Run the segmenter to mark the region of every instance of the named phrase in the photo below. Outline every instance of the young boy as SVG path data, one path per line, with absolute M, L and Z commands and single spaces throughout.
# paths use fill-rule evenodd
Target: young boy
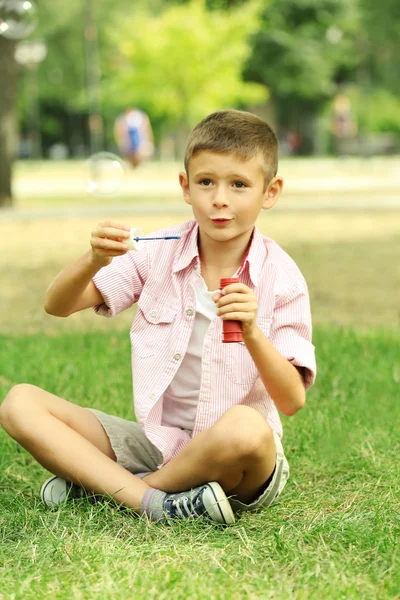
M 272 240 L 262 235 L 254 225 L 259 212 L 274 207 L 284 182 L 276 173 L 278 146 L 275 134 L 263 120 L 247 112 L 229 110 L 212 113 L 197 125 L 189 137 L 185 158 L 185 171 L 178 174 L 185 201 L 192 206 L 195 219 L 153 235 L 180 235 L 179 240 L 145 242 L 143 250 L 128 251 L 129 226 L 107 221 L 96 226 L 91 236 L 91 250 L 61 272 L 47 290 L 45 308 L 48 313 L 65 317 L 92 306 L 98 314 L 111 317 L 137 302 L 138 309 L 130 330 L 136 423 L 76 405 L 27 383 L 13 387 L 0 408 L 0 421 L 5 430 L 55 476 L 42 485 L 41 496 L 46 505 L 53 506 L 85 491 L 112 496 L 116 501 L 154 520 L 204 516 L 225 524 L 234 523 L 236 512 L 270 506 L 279 496 L 290 474 L 281 441 L 282 428 L 278 412 L 293 416 L 305 403 L 305 390 L 315 381 L 314 347 L 311 342 L 311 321 L 307 285 L 293 260 Z M 241 321 L 243 343 L 222 343 L 223 320 Z M 220 279 L 237 275 L 241 279 L 220 291 Z

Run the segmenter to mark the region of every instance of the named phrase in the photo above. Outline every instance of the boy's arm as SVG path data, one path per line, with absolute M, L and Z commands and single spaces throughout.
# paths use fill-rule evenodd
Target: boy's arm
M 253 332 L 245 337 L 245 344 L 256 366 L 263 384 L 280 412 L 287 416 L 292 416 L 305 405 L 306 396 L 303 377 L 295 366 L 290 363 L 284 356 L 277 351 L 269 340 L 257 326 Z
M 309 300 L 305 288 L 288 295 L 286 302 L 275 308 L 273 324 L 270 334 L 271 341 L 258 327 L 256 319 L 258 301 L 253 291 L 241 282 L 227 286 L 220 294 L 216 294 L 213 298 L 218 308 L 217 314 L 226 320 L 241 320 L 244 342 L 256 366 L 263 384 L 280 412 L 287 416 L 295 414 L 305 403 L 305 391 L 312 384 L 315 372 L 314 348 L 311 342 L 311 317 L 309 313 Z
M 95 264 L 91 262 L 91 250 L 61 271 L 46 291 L 44 307 L 47 313 L 55 316 L 66 317 L 80 310 L 103 303 L 102 296 L 95 286 L 92 280 L 93 277 L 103 265 L 99 264 Z
M 113 257 L 123 255 L 128 251 L 128 247 L 121 239 L 129 237 L 129 227 L 112 222 L 105 222 L 98 225 L 92 233 L 90 241 L 92 248 L 80 258 L 60 272 L 46 291 L 44 307 L 47 313 L 55 316 L 66 317 L 78 311 L 104 303 L 102 295 L 94 284 L 92 279 L 99 270 L 111 263 Z

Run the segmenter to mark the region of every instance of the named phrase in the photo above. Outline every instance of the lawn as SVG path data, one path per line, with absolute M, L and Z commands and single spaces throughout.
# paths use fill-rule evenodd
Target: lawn
M 0 599 L 88 598 L 105 600 L 118 598 L 181 599 L 342 599 L 391 599 L 400 597 L 399 514 L 399 393 L 400 371 L 397 333 L 378 328 L 362 334 L 348 328 L 318 327 L 315 333 L 319 367 L 318 384 L 310 390 L 306 407 L 294 417 L 284 419 L 284 444 L 293 474 L 279 502 L 269 509 L 256 514 L 246 514 L 229 528 L 206 522 L 177 522 L 172 526 L 153 524 L 108 503 L 92 504 L 83 501 L 67 504 L 54 512 L 44 509 L 38 498 L 38 490 L 47 473 L 4 433 L 0 431 L 0 460 L 2 476 L 0 495 L 0 564 Z M 2 337 L 0 346 L 1 396 L 16 382 L 28 381 L 78 403 L 132 418 L 129 342 L 125 332 L 66 334 L 51 338 L 41 335 Z

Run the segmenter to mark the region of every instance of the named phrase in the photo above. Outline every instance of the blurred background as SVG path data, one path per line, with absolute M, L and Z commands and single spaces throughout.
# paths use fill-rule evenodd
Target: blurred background
M 396 57 L 399 42 L 398 21 L 400 6 L 396 0 L 264 0 L 102 0 L 101 4 L 90 0 L 0 0 L 0 19 L 14 18 L 14 25 L 0 37 L 2 87 L 0 96 L 2 160 L 15 152 L 20 159 L 80 159 L 95 151 L 114 148 L 113 127 L 116 116 L 131 104 L 141 108 L 150 116 L 156 142 L 156 160 L 180 159 L 187 133 L 196 122 L 209 112 L 229 105 L 262 113 L 275 128 L 280 138 L 282 156 L 392 154 L 399 150 L 400 128 L 399 72 Z M 16 28 L 15 19 L 25 21 L 25 27 Z M 18 13 L 15 9 L 19 4 L 26 7 Z M 6 201 L 1 189 L 2 205 Z
M 209 112 L 225 108 L 239 108 L 256 113 L 271 123 L 280 140 L 280 173 L 285 179 L 284 194 L 272 212 L 260 216 L 259 227 L 292 254 L 308 280 L 315 322 L 362 327 L 373 325 L 399 326 L 400 263 L 399 259 L 400 205 L 400 83 L 398 58 L 400 3 L 396 0 L 257 0 L 68 0 L 0 0 L 0 231 L 3 248 L 0 259 L 3 286 L 1 298 L 4 332 L 49 331 L 66 325 L 42 312 L 43 291 L 61 268 L 88 248 L 91 229 L 103 217 L 112 217 L 149 232 L 190 217 L 189 208 L 182 202 L 178 181 L 186 138 L 192 127 Z M 73 315 L 70 327 L 81 327 L 84 317 Z M 143 145 L 134 149 L 134 136 L 141 134 Z

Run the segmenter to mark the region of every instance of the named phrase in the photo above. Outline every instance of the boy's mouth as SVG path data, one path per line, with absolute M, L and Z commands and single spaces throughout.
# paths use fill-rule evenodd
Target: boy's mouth
M 211 219 L 213 223 L 218 224 L 223 224 L 231 222 L 232 219 L 224 218 L 214 218 L 216 219 Z

